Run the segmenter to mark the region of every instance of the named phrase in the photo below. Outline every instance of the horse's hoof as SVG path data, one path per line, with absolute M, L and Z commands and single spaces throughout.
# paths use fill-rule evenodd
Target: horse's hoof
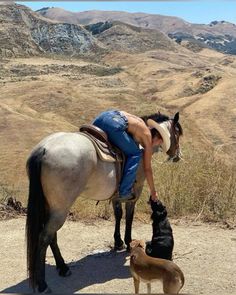
M 52 290 L 47 286 L 43 291 L 39 290 L 38 289 L 39 293 L 43 294 L 46 293 L 44 294 L 52 293 Z
M 67 277 L 71 275 L 72 273 L 69 268 L 66 268 L 62 269 L 58 269 L 58 274 L 63 277 Z
M 51 289 L 50 289 L 45 281 L 41 281 L 38 285 L 38 286 L 37 290 L 38 288 L 38 293 L 52 293 Z
M 70 269 L 68 269 L 64 276 L 65 277 L 67 277 L 71 275 L 72 273 Z
M 48 286 L 43 293 L 47 294 L 52 293 L 52 291 Z
M 114 251 L 121 251 L 125 249 L 124 243 L 120 244 L 122 245 L 115 245 L 114 247 Z

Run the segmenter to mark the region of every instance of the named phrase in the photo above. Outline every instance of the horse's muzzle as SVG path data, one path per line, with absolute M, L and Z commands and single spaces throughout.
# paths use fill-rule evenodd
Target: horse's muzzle
M 167 160 L 169 162 L 174 162 L 175 163 L 181 160 L 182 158 L 182 154 L 180 150 L 178 150 L 177 154 L 171 157 L 170 155 Z
M 175 163 L 179 161 L 180 159 L 181 161 L 181 157 L 177 156 L 173 156 L 175 157 L 168 157 L 166 161 L 169 162 L 174 162 Z

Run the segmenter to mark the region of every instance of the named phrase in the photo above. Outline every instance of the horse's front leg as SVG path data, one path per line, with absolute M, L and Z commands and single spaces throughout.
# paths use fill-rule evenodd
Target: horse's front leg
M 134 209 L 135 207 L 136 201 L 131 201 L 126 203 L 126 223 L 125 232 L 125 236 L 124 241 L 125 239 L 125 243 L 127 246 L 127 251 L 130 251 L 130 243 L 132 240 L 132 232 L 131 234 L 132 229 L 132 225 L 134 213 Z
M 124 247 L 124 243 L 121 238 L 120 231 L 120 224 L 122 216 L 122 206 L 120 201 L 114 200 L 112 201 L 115 218 L 115 227 L 114 238 L 115 242 L 114 247 L 115 250 L 122 250 Z

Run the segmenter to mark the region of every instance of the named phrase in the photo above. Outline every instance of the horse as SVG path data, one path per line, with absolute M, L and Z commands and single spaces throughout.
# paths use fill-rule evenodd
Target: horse
M 57 243 L 57 231 L 61 228 L 65 221 L 69 211 L 76 198 L 80 196 L 98 201 L 107 200 L 113 196 L 116 190 L 116 171 L 114 163 L 101 161 L 91 140 L 80 132 L 58 132 L 50 135 L 45 138 L 35 146 L 27 160 L 26 167 L 29 180 L 29 192 L 27 209 L 26 228 L 27 250 L 27 267 L 30 286 L 35 290 L 37 288 L 38 292 L 45 292 L 47 293 L 51 291 L 45 280 L 45 269 L 46 249 L 50 246 L 55 259 L 56 265 L 59 275 L 65 277 L 70 275 L 71 271 L 65 263 Z M 179 141 L 179 137 L 184 133 L 179 122 L 179 113 L 175 114 L 174 118 L 171 118 L 158 112 L 149 116 L 140 117 L 146 122 L 149 118 L 155 120 L 156 122 L 166 124 L 170 133 L 171 145 L 167 153 L 170 160 L 177 162 L 181 156 Z M 126 210 L 126 224 L 124 240 L 128 250 L 131 239 L 131 231 L 135 205 L 138 198 L 141 194 L 145 178 L 142 162 L 141 160 L 138 170 L 134 190 L 136 197 L 135 201 L 130 201 L 125 204 Z M 120 234 L 120 223 L 122 216 L 122 207 L 120 202 L 114 198 L 112 201 L 115 217 L 114 247 L 117 251 L 125 246 Z

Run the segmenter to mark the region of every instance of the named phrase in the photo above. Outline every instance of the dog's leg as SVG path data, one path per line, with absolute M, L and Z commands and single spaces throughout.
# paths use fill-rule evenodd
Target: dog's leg
M 147 294 L 151 294 L 151 283 L 147 283 Z
M 163 283 L 163 290 L 164 294 L 178 294 L 181 288 L 180 282 L 175 280 L 175 281 L 164 280 Z
M 135 292 L 135 294 L 139 294 L 139 290 L 140 280 L 133 277 Z

